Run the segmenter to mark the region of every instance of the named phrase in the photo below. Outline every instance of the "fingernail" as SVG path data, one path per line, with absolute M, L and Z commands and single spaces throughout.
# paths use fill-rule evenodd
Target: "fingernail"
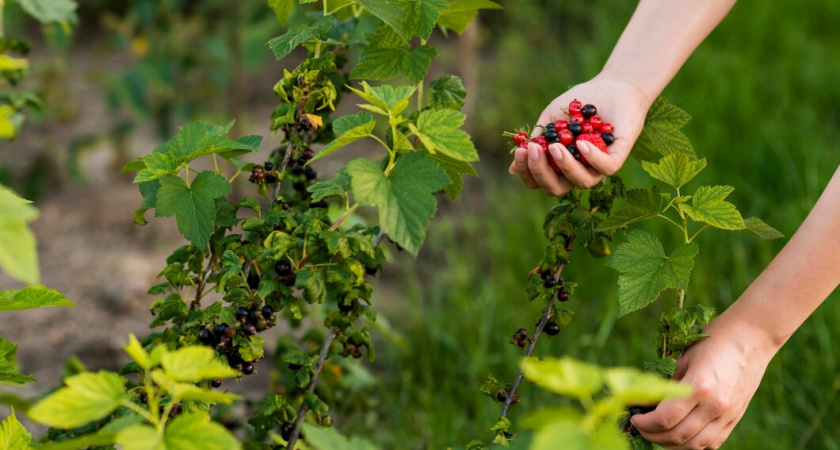
M 556 160 L 562 160 L 563 158 L 563 153 L 561 150 L 560 146 L 557 144 L 553 144 L 549 146 L 549 151 L 552 157 Z
M 584 141 L 582 142 L 579 141 L 576 145 L 579 150 L 585 155 L 590 153 L 590 151 L 589 144 Z
M 529 148 L 528 151 L 528 157 L 530 162 L 537 162 L 539 159 L 539 152 L 534 148 Z
M 521 148 L 516 150 L 514 154 L 515 156 L 515 162 L 519 164 L 525 163 L 525 154 L 526 150 Z

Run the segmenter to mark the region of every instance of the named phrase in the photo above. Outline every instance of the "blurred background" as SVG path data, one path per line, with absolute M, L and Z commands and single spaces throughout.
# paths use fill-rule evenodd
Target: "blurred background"
M 264 43 L 283 31 L 263 2 L 87 0 L 79 6 L 79 25 L 71 37 L 34 23 L 7 7 L 6 32 L 34 40 L 30 86 L 41 91 L 48 106 L 43 114 L 31 114 L 21 136 L 0 151 L 0 181 L 36 203 L 42 215 L 32 226 L 38 236 L 43 282 L 77 302 L 77 308 L 10 313 L 0 316 L 2 335 L 19 344 L 18 360 L 39 382 L 24 390 L 0 387 L 0 401 L 7 403 L 42 392 L 56 383 L 64 361 L 74 354 L 91 369 L 118 367 L 125 359 L 120 348 L 129 333 L 146 334 L 152 296 L 145 294 L 170 251 L 183 243 L 172 219 L 157 220 L 142 228 L 133 224 L 130 215 L 142 200 L 129 175 L 118 175 L 119 168 L 132 157 L 149 152 L 188 121 L 199 119 L 220 123 L 238 119 L 234 134 L 269 134 L 270 112 L 277 103 L 270 90 L 285 68 L 294 67 L 297 59 L 276 63 Z M 379 279 L 373 305 L 381 312 L 376 326 L 379 358 L 357 381 L 366 388 L 368 412 L 339 418 L 338 426 L 347 433 L 369 435 L 385 448 L 438 449 L 488 437 L 500 407 L 477 391 L 488 373 L 510 383 L 521 351 L 507 341 L 516 328 L 532 325 L 541 311 L 525 297 L 526 274 L 539 262 L 545 243 L 540 226 L 553 201 L 507 174 L 510 144 L 501 132 L 531 124 L 549 101 L 569 87 L 597 74 L 633 11 L 635 2 L 612 0 L 587 2 L 545 1 L 503 2 L 504 10 L 483 12 L 480 21 L 461 36 L 432 38 L 441 51 L 431 71 L 457 73 L 467 82 L 469 130 L 480 151 L 479 178 L 469 179 L 463 196 L 453 204 L 443 198 L 419 258 L 398 253 Z M 710 168 L 691 184 L 729 184 L 736 188 L 731 198 L 746 217 L 757 216 L 791 237 L 837 168 L 840 136 L 840 26 L 840 3 L 792 1 L 782 5 L 770 2 L 741 2 L 690 59 L 663 95 L 695 117 L 684 130 Z M 724 449 L 839 449 L 840 375 L 840 303 L 836 292 L 801 328 L 774 359 L 748 411 Z M 569 305 L 577 314 L 560 335 L 537 346 L 537 355 L 569 355 L 604 365 L 639 365 L 654 358 L 652 323 L 665 304 L 617 320 L 616 274 L 587 254 L 576 251 L 566 277 L 580 283 Z M 785 241 L 764 242 L 745 234 L 710 231 L 703 234 L 688 299 L 723 310 L 734 301 L 782 247 Z M 552 402 L 544 393 L 526 384 L 511 418 Z M 648 184 L 638 162 L 631 159 L 620 173 L 630 187 Z M 267 388 L 269 363 L 263 376 L 243 381 L 256 397 Z M 333 172 L 343 161 L 318 161 L 321 174 Z M 348 159 L 366 152 L 363 143 L 342 154 Z M 671 231 L 647 223 L 643 226 L 663 236 Z M 16 287 L 0 273 L 0 287 Z

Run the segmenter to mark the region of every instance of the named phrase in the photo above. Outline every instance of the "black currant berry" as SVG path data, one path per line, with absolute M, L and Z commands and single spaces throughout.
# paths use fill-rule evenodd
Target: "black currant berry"
M 251 322 L 246 322 L 242 327 L 243 333 L 248 336 L 257 334 L 257 330 L 254 324 L 250 323 Z
M 272 174 L 267 174 L 266 176 L 265 174 L 264 181 L 267 183 L 271 184 L 276 182 L 277 180 L 276 176 Z
M 551 288 L 555 286 L 557 284 L 555 279 L 552 277 L 548 277 L 550 278 L 546 278 L 544 282 L 544 287 L 547 288 Z
M 557 140 L 558 136 L 557 132 L 552 128 L 553 129 L 547 129 L 544 134 L 545 137 L 547 141 L 551 142 Z
M 272 163 L 270 161 L 266 161 L 264 164 L 264 169 L 267 171 L 272 171 L 274 167 Z
M 590 104 L 587 104 L 582 107 L 581 112 L 582 115 L 587 118 L 591 117 L 597 114 L 597 109 L 594 105 Z
M 236 334 L 236 330 L 234 327 L 230 326 L 226 326 L 226 327 L 223 332 L 223 336 L 229 338 L 233 338 Z
M 572 132 L 574 136 L 578 136 L 582 131 L 582 125 L 578 123 L 571 123 L 568 129 Z
M 206 344 L 206 343 L 210 343 L 212 340 L 212 335 L 211 333 L 208 329 L 204 328 L 199 331 L 198 336 L 199 341 Z
M 220 337 L 224 335 L 226 330 L 229 326 L 226 324 L 216 324 L 213 329 L 214 334 L 218 337 Z
M 371 266 L 366 266 L 365 268 L 366 274 L 372 276 L 376 275 L 377 271 L 378 271 L 378 267 L 374 266 L 370 267 Z
M 261 313 L 258 309 L 251 307 L 248 311 L 248 320 L 252 323 L 254 323 L 257 319 L 261 317 Z
M 259 287 L 260 279 L 258 275 L 257 276 L 256 271 L 251 271 L 248 276 L 247 281 L 248 287 L 251 289 L 256 289 Z
M 244 307 L 238 307 L 235 314 L 237 320 L 242 321 L 240 322 L 247 320 L 249 313 L 248 309 Z
M 609 146 L 615 142 L 615 136 L 611 133 L 605 133 L 601 135 L 601 137 L 605 144 Z
M 170 411 L 169 416 L 171 418 L 173 418 L 181 414 L 182 410 L 181 405 L 179 404 L 175 404 Z
M 300 166 L 305 166 L 307 162 L 307 159 L 305 158 L 301 157 L 297 159 L 297 164 Z
M 316 170 L 310 167 L 307 167 L 304 172 L 305 177 L 309 180 L 315 179 L 317 177 L 317 173 Z
M 289 422 L 284 422 L 281 428 L 281 436 L 284 440 L 288 441 L 291 437 L 292 434 L 294 430 L 294 424 Z
M 306 160 L 308 160 L 314 157 L 315 153 L 311 148 L 306 148 L 302 154 L 302 157 Z
M 219 339 L 218 343 L 217 348 L 225 348 L 231 345 L 231 338 L 223 335 Z
M 542 279 L 546 279 L 550 277 L 552 274 L 553 273 L 549 270 L 545 270 L 541 272 L 540 275 Z
M 305 192 L 306 190 L 306 184 L 302 182 L 297 182 L 293 183 L 293 189 L 299 192 Z
M 261 310 L 262 315 L 267 319 L 269 319 L 273 316 L 274 312 L 274 309 L 269 305 L 264 305 Z
M 275 265 L 275 271 L 278 276 L 284 277 L 290 275 L 292 272 L 292 263 L 288 260 L 284 259 L 279 261 Z
M 293 371 L 296 371 L 301 369 L 302 367 L 302 365 L 294 363 L 289 363 L 288 366 L 289 369 Z
M 555 336 L 560 333 L 560 328 L 558 324 L 554 322 L 549 322 L 544 325 L 543 331 L 549 336 Z
M 138 399 L 141 403 L 146 404 L 148 399 L 147 395 L 145 392 L 139 394 Z
M 304 171 L 303 167 L 299 166 L 293 166 L 292 169 L 292 173 L 296 175 L 304 174 L 303 173 Z
M 221 379 L 213 379 L 211 382 L 211 386 L 215 388 L 217 388 L 221 386 L 223 382 L 223 380 Z
M 557 295 L 557 297 L 559 301 L 564 302 L 568 300 L 569 298 L 569 293 L 565 291 L 559 291 Z
M 342 313 L 347 313 L 353 310 L 354 309 L 354 305 L 352 300 L 346 300 L 347 299 L 343 297 L 337 301 L 339 311 L 344 312 Z
M 255 325 L 258 331 L 260 331 L 264 330 L 268 328 L 268 322 L 264 317 L 260 317 L 255 321 Z
M 255 371 L 253 364 L 249 363 L 245 363 L 243 364 L 242 373 L 245 375 L 250 375 L 254 373 Z

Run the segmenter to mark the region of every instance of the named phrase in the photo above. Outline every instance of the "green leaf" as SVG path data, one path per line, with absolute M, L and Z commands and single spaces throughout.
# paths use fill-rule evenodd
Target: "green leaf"
M 671 378 L 674 374 L 676 370 L 676 359 L 669 357 L 663 357 L 653 363 L 645 362 L 645 370 L 654 373 L 663 378 Z
M 74 428 L 102 418 L 109 415 L 118 407 L 125 396 L 125 380 L 116 374 L 109 372 L 102 371 L 98 373 L 83 373 L 65 379 L 66 387 L 60 389 L 36 404 L 28 412 L 29 417 L 37 422 L 59 428 Z
M 17 291 L 13 290 L 8 290 L 0 291 L 0 311 L 7 311 L 59 306 L 75 306 L 75 303 L 69 300 L 59 292 L 45 287 L 41 285 L 29 286 Z
M 480 9 L 502 9 L 502 6 L 490 0 L 457 0 L 450 2 L 448 9 L 442 12 L 438 20 L 438 24 L 447 29 L 452 30 L 460 34 L 464 32 L 467 26 L 477 15 Z
M 152 366 L 150 357 L 141 344 L 137 339 L 134 334 L 130 334 L 129 338 L 129 342 L 124 348 L 124 349 L 134 361 L 144 369 L 150 369 Z
M 693 157 L 697 156 L 687 136 L 679 130 L 692 118 L 685 111 L 667 102 L 663 97 L 659 97 L 653 104 L 648 112 L 643 129 L 634 147 L 634 155 L 643 160 L 649 160 L 675 153 L 682 153 Z
M 162 442 L 163 438 L 155 429 L 147 425 L 138 424 L 127 428 L 119 432 L 116 439 L 116 443 L 120 445 L 123 450 L 168 450 L 167 446 Z
M 745 224 L 743 219 L 737 209 L 732 203 L 725 201 L 725 198 L 735 189 L 729 186 L 702 186 L 694 193 L 691 206 L 684 204 L 680 204 L 679 208 L 690 216 L 694 221 L 704 222 L 721 229 L 732 230 L 740 230 L 745 228 Z
M 467 93 L 460 77 L 453 75 L 446 75 L 435 80 L 430 83 L 431 91 L 431 100 L 430 104 L 433 109 L 450 109 L 459 111 L 463 108 Z
M 406 0 L 403 4 L 405 9 L 404 24 L 405 32 L 406 36 L 418 36 L 424 39 L 428 39 L 433 31 L 441 12 L 448 9 L 449 5 L 447 0 Z
M 152 153 L 141 158 L 144 164 L 144 168 L 138 172 L 134 179 L 133 183 L 143 183 L 155 180 L 166 175 L 178 175 L 179 165 L 174 156 L 166 153 Z
M 437 50 L 429 46 L 423 45 L 412 49 L 404 48 L 381 48 L 367 47 L 362 50 L 357 65 L 351 70 L 351 79 L 359 79 L 383 81 L 391 80 L 403 75 L 415 85 L 425 78 L 431 64 L 431 60 L 438 55 Z
M 11 450 L 27 450 L 31 449 L 32 437 L 17 419 L 13 409 L 11 413 L 0 425 L 0 448 Z
M 225 378 L 239 376 L 238 372 L 214 357 L 216 353 L 210 348 L 201 346 L 187 346 L 172 352 L 167 352 L 161 358 L 161 364 L 167 375 L 176 381 L 191 382 L 195 383 L 206 379 Z
M 274 12 L 280 24 L 285 24 L 291 12 L 294 0 L 268 0 L 268 5 Z
M 669 257 L 665 255 L 661 242 L 651 233 L 640 230 L 631 230 L 627 235 L 628 241 L 618 246 L 612 257 L 607 261 L 607 265 L 620 272 L 618 283 L 619 287 L 618 298 L 620 306 L 619 311 L 620 316 L 644 307 L 656 300 L 661 292 L 666 289 L 683 289 L 687 287 L 689 277 L 698 249 L 695 243 L 684 244 L 676 248 Z
M 425 155 L 430 159 L 436 162 L 446 173 L 450 181 L 448 185 L 444 187 L 444 191 L 450 199 L 454 201 L 458 197 L 464 186 L 462 175 L 470 175 L 477 176 L 478 174 L 470 163 L 464 161 L 460 161 L 449 157 L 441 153 Z
M 345 146 L 353 142 L 371 135 L 376 123 L 372 116 L 368 112 L 362 111 L 356 114 L 342 116 L 333 123 L 333 130 L 336 136 L 334 140 L 328 144 L 316 155 L 310 160 L 307 164 L 324 157 Z
M 157 202 L 156 215 L 165 217 L 174 215 L 180 232 L 192 243 L 201 248 L 205 247 L 212 232 L 216 214 L 214 199 L 231 193 L 231 186 L 225 178 L 210 171 L 204 171 L 197 175 L 190 186 L 186 185 L 182 178 L 170 175 L 161 178 L 161 187 L 157 194 Z
M 175 158 L 177 165 L 185 164 L 204 155 L 217 154 L 225 158 L 229 158 L 252 152 L 259 151 L 259 137 L 247 137 L 237 141 L 227 138 L 226 136 L 233 122 L 223 126 L 217 126 L 205 122 L 197 121 L 188 124 L 180 129 L 178 134 L 173 138 L 157 148 L 154 153 L 168 154 Z M 142 160 L 146 162 L 146 156 Z
M 151 376 L 155 383 L 156 383 L 173 398 L 177 399 L 204 402 L 210 404 L 229 404 L 240 398 L 236 395 L 225 392 L 220 392 L 210 389 L 204 389 L 197 386 L 193 383 L 179 383 L 159 369 L 152 371 Z
M 670 186 L 679 189 L 702 171 L 706 166 L 706 159 L 695 160 L 689 155 L 682 153 L 673 153 L 664 157 L 657 163 L 651 163 L 646 161 L 642 161 L 642 166 L 644 170 L 654 178 L 664 182 Z
M 7 341 L 0 337 L 0 382 L 6 382 L 18 384 L 23 384 L 37 380 L 34 377 L 21 374 L 17 371 L 17 366 L 15 362 L 15 355 L 17 346 L 11 342 Z
M 356 437 L 349 439 L 341 435 L 333 428 L 327 428 L 311 425 L 305 422 L 302 425 L 302 432 L 306 437 L 306 442 L 316 450 L 377 450 L 378 447 L 366 440 Z
M 653 374 L 640 372 L 638 369 L 627 367 L 607 369 L 604 373 L 604 379 L 611 392 L 626 405 L 655 404 L 667 399 L 675 399 L 687 397 L 692 394 L 693 388 L 689 385 L 665 379 Z
M 411 131 L 418 136 L 423 144 L 430 153 L 439 152 L 454 159 L 462 161 L 476 161 L 480 158 L 468 134 L 460 129 L 466 116 L 460 112 L 449 109 L 442 110 L 428 110 L 421 112 L 415 124 L 408 124 Z
M 0 268 L 8 273 L 11 277 L 28 284 L 36 284 L 39 280 L 39 268 L 36 249 L 36 239 L 26 224 L 38 218 L 38 211 L 30 205 L 30 201 L 21 198 L 0 184 Z
M 17 0 L 26 13 L 42 23 L 55 23 L 67 25 L 73 25 L 77 23 L 78 19 L 76 13 L 77 3 L 73 0 Z
M 589 398 L 602 389 L 601 371 L 599 367 L 570 358 L 566 357 L 560 359 L 546 358 L 540 360 L 536 358 L 530 357 L 522 360 L 521 365 L 525 377 L 539 386 L 561 395 L 582 399 Z
M 386 116 L 399 114 L 407 108 L 409 103 L 410 98 L 416 90 L 416 86 L 409 86 L 393 87 L 387 84 L 375 87 L 371 87 L 366 81 L 361 82 L 363 89 L 362 91 L 351 87 L 350 90 L 372 105 L 378 114 Z M 358 105 L 361 107 L 366 105 Z
M 346 167 L 347 173 L 351 176 L 353 191 L 359 204 L 379 207 L 379 221 L 383 231 L 392 239 L 412 254 L 416 256 L 425 238 L 425 234 L 431 218 L 436 213 L 436 202 L 433 193 L 450 183 L 447 175 L 437 164 L 418 153 L 410 153 L 399 158 L 390 174 L 386 176 L 382 169 L 374 162 L 364 159 L 352 160 Z
M 161 185 L 159 180 L 155 180 L 150 182 L 140 183 L 138 187 L 143 197 L 143 203 L 139 209 L 135 210 L 133 218 L 134 222 L 139 225 L 146 225 L 146 221 L 144 215 L 147 210 L 155 207 L 157 202 L 157 193 Z
M 598 226 L 596 231 L 609 231 L 624 227 L 632 223 L 648 219 L 656 216 L 662 212 L 666 207 L 670 198 L 669 194 L 660 193 L 658 187 L 654 187 L 649 190 L 645 189 L 632 189 L 626 192 L 625 197 L 629 205 L 626 207 L 613 212 L 602 222 Z
M 331 17 L 324 17 L 319 20 L 309 25 L 299 25 L 292 27 L 285 33 L 270 40 L 267 44 L 273 52 L 277 60 L 279 60 L 285 57 L 301 44 L 309 41 L 326 39 L 327 36 L 332 27 L 332 21 Z
M 239 348 L 239 352 L 242 359 L 249 362 L 261 359 L 264 355 L 264 351 L 265 339 L 258 336 L 249 336 L 242 344 Z
M 327 197 L 334 196 L 343 197 L 350 189 L 351 178 L 344 170 L 340 170 L 333 178 L 326 180 L 321 180 L 307 188 L 308 192 L 312 193 L 312 197 L 311 201 L 318 202 Z
M 759 237 L 766 240 L 781 239 L 785 237 L 781 232 L 771 227 L 760 219 L 758 218 L 752 217 L 744 220 L 745 230 L 746 231 Z
M 355 2 L 363 7 L 368 12 L 381 20 L 393 29 L 398 35 L 404 39 L 408 39 L 403 25 L 403 21 L 405 12 L 392 0 L 355 0 Z
M 211 421 L 208 415 L 200 413 L 184 414 L 173 419 L 166 428 L 164 435 L 165 450 L 191 450 L 195 449 L 210 450 L 232 450 L 241 448 L 240 442 L 222 425 Z

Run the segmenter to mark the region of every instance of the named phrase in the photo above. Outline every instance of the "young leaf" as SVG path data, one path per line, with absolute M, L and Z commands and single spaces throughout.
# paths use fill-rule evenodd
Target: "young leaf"
M 350 87 L 351 91 L 362 98 L 380 111 L 383 116 L 397 115 L 407 108 L 409 99 L 416 90 L 416 86 L 411 86 L 393 87 L 387 84 L 375 87 L 371 87 L 366 81 L 361 82 L 363 89 L 362 91 Z
M 233 377 L 239 375 L 237 371 L 215 358 L 215 353 L 212 349 L 201 346 L 190 346 L 181 348 L 173 352 L 167 352 L 161 358 L 161 364 L 167 375 L 176 381 L 191 382 L 197 382 L 208 379 Z
M 432 60 L 439 53 L 432 47 L 424 45 L 411 49 L 405 47 L 391 48 L 382 48 L 368 47 L 362 50 L 357 64 L 350 73 L 352 79 L 360 79 L 386 81 L 403 76 L 415 84 L 419 83 L 426 76 Z
M 655 186 L 649 190 L 645 189 L 632 189 L 626 192 L 625 198 L 629 204 L 628 206 L 612 213 L 602 222 L 597 226 L 596 231 L 609 231 L 624 227 L 632 223 L 648 219 L 656 216 L 661 213 L 668 203 L 670 199 L 670 194 L 664 193 L 660 193 L 658 187 Z
M 124 429 L 117 434 L 116 443 L 120 445 L 123 450 L 169 450 L 162 441 L 163 437 L 157 433 L 155 429 L 150 426 L 142 424 L 137 424 Z
M 59 292 L 40 285 L 35 286 L 29 286 L 17 291 L 13 290 L 6 290 L 0 291 L 0 311 L 7 311 L 59 306 L 75 306 L 75 303 L 67 299 L 64 295 Z
M 21 198 L 0 184 L 0 269 L 6 271 L 10 276 L 27 284 L 36 284 L 39 280 L 39 267 L 37 257 L 35 237 L 26 224 L 38 218 L 38 211 L 33 207 L 29 205 L 30 201 Z
M 308 192 L 312 193 L 312 197 L 311 201 L 318 202 L 327 197 L 334 196 L 343 197 L 350 189 L 351 178 L 344 170 L 340 170 L 333 178 L 326 180 L 322 180 L 308 187 Z
M 467 133 L 460 129 L 466 116 L 460 112 L 449 109 L 441 110 L 427 110 L 422 112 L 417 119 L 416 125 L 408 124 L 411 131 L 418 136 L 423 144 L 430 153 L 440 152 L 451 158 L 462 161 L 477 161 L 479 157 L 477 152 Z
M 405 14 L 403 22 L 406 36 L 417 36 L 423 39 L 429 38 L 442 11 L 448 9 L 449 5 L 446 0 L 406 0 L 403 5 L 405 9 Z
M 621 367 L 608 369 L 604 373 L 604 379 L 612 394 L 619 398 L 626 405 L 659 403 L 664 400 L 688 397 L 693 393 L 693 386 L 663 379 L 656 375 L 644 373 L 635 368 Z
M 300 25 L 292 27 L 284 34 L 269 40 L 268 45 L 273 52 L 277 60 L 279 60 L 285 57 L 301 44 L 315 39 L 320 40 L 326 39 L 327 36 L 332 27 L 332 17 L 324 17 L 319 20 L 309 25 Z
M 141 158 L 144 168 L 138 172 L 133 181 L 135 183 L 143 183 L 155 180 L 166 175 L 177 175 L 179 167 L 180 166 L 173 155 L 165 153 L 152 153 Z
M 428 158 L 436 162 L 446 173 L 450 181 L 448 185 L 444 187 L 444 191 L 453 202 L 458 197 L 464 186 L 464 182 L 461 175 L 471 175 L 476 176 L 478 175 L 474 168 L 468 162 L 456 160 L 440 153 L 434 154 L 426 154 Z
M 467 26 L 477 15 L 480 9 L 502 9 L 502 6 L 490 0 L 457 0 L 449 2 L 449 8 L 440 14 L 438 21 L 439 25 L 447 29 L 452 30 L 460 34 L 464 32 Z
M 619 286 L 618 298 L 620 306 L 619 317 L 644 307 L 656 300 L 661 292 L 666 289 L 685 289 L 698 249 L 695 243 L 684 244 L 678 247 L 667 257 L 661 243 L 652 233 L 640 230 L 631 230 L 627 235 L 628 241 L 618 246 L 613 256 L 607 261 L 607 265 L 617 270 L 620 274 L 618 282 Z
M 98 373 L 85 372 L 65 379 L 66 387 L 60 389 L 36 404 L 28 412 L 29 417 L 37 422 L 59 428 L 74 428 L 102 418 L 110 414 L 118 407 L 125 396 L 125 380 L 116 374 L 109 372 L 102 371 Z
M 204 171 L 196 176 L 191 185 L 187 186 L 182 178 L 170 175 L 161 178 L 161 187 L 157 194 L 157 200 L 156 215 L 166 217 L 174 215 L 180 232 L 191 242 L 202 249 L 207 244 L 213 229 L 216 213 L 214 200 L 231 192 L 231 186 L 225 178 L 210 171 Z
M 433 193 L 441 189 L 449 183 L 449 179 L 444 171 L 435 163 L 419 153 L 409 153 L 399 158 L 390 174 L 386 175 L 376 163 L 365 159 L 355 159 L 346 166 L 347 173 L 351 176 L 353 191 L 359 204 L 379 207 L 379 221 L 383 231 L 392 239 L 413 255 L 417 255 L 422 244 L 431 218 L 436 211 L 436 203 Z
M 706 158 L 698 160 L 692 159 L 689 155 L 681 153 L 674 153 L 664 157 L 656 164 L 642 160 L 642 166 L 644 170 L 654 178 L 659 180 L 677 189 L 680 188 L 692 179 L 706 167 Z
M 295 0 L 268 0 L 268 5 L 274 12 L 280 24 L 285 24 L 291 12 Z
M 142 345 L 137 339 L 134 334 L 130 334 L 128 344 L 123 348 L 135 362 L 141 367 L 145 369 L 150 369 L 152 366 L 150 357 Z
M 676 370 L 676 360 L 671 357 L 663 357 L 653 363 L 647 362 L 644 363 L 645 370 L 654 373 L 663 378 L 671 378 L 674 374 Z
M 649 160 L 675 153 L 682 153 L 693 157 L 697 156 L 687 136 L 680 129 L 692 118 L 685 111 L 667 102 L 663 97 L 659 97 L 652 105 L 646 117 L 644 127 L 634 147 L 634 155 L 643 160 Z
M 579 361 L 566 357 L 560 359 L 546 358 L 541 360 L 531 357 L 522 360 L 521 365 L 525 377 L 539 386 L 561 395 L 577 398 L 589 398 L 602 389 L 601 369 L 597 366 Z
M 310 445 L 316 450 L 378 450 L 378 447 L 366 440 L 356 437 L 349 439 L 341 435 L 334 429 L 315 426 L 304 422 L 302 425 L 302 433 L 306 436 L 307 442 Z
M 745 231 L 758 236 L 763 239 L 769 240 L 780 239 L 785 237 L 781 232 L 771 227 L 760 219 L 753 217 L 744 219 Z
M 37 380 L 34 377 L 18 373 L 15 361 L 15 355 L 17 346 L 11 342 L 7 341 L 0 337 L 0 382 L 6 382 L 18 384 L 23 384 Z
M 37 20 L 42 23 L 56 23 L 66 25 L 74 25 L 78 20 L 76 13 L 77 3 L 72 0 L 18 0 L 18 2 L 25 12 Z
M 682 204 L 678 206 L 681 210 L 688 214 L 693 220 L 707 223 L 717 228 L 729 230 L 740 230 L 745 228 L 745 223 L 734 204 L 723 200 L 735 189 L 729 186 L 714 186 L 712 187 L 702 186 L 694 194 L 692 200 L 692 205 Z
M 397 3 L 392 0 L 355 0 L 355 2 L 363 7 L 367 11 L 381 20 L 389 26 L 402 38 L 408 40 L 403 23 L 405 12 Z
M 317 155 L 310 160 L 307 164 L 324 157 L 341 148 L 355 141 L 371 135 L 376 123 L 372 116 L 368 112 L 362 111 L 356 114 L 342 116 L 333 122 L 333 130 L 336 136 L 335 140 L 326 145 Z
M 430 83 L 431 91 L 431 100 L 430 104 L 433 109 L 450 109 L 459 111 L 463 108 L 467 92 L 460 77 L 453 75 L 446 75 L 435 80 Z
M 11 450 L 27 450 L 31 449 L 32 437 L 17 419 L 13 409 L 11 413 L 0 425 L 0 448 Z

